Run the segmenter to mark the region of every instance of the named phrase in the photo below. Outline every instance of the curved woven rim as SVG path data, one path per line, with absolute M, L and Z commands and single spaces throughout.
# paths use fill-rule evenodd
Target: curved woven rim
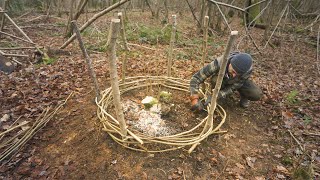
M 103 130 L 109 134 L 115 142 L 127 148 L 138 151 L 147 152 L 161 152 L 179 149 L 185 146 L 190 146 L 198 143 L 207 137 L 212 134 L 220 133 L 219 129 L 225 121 L 226 117 L 226 112 L 219 104 L 215 112 L 221 117 L 220 123 L 215 127 L 210 128 L 205 132 L 201 132 L 201 125 L 204 125 L 208 118 L 208 116 L 201 120 L 199 124 L 189 130 L 172 135 L 156 137 L 144 134 L 134 129 L 127 127 L 128 134 L 125 139 L 122 139 L 119 123 L 119 121 L 106 111 L 110 108 L 113 102 L 111 87 L 103 91 L 100 101 L 95 101 L 98 107 L 97 112 L 99 118 L 103 126 Z M 138 76 L 134 77 L 127 77 L 124 82 L 119 82 L 120 95 L 134 89 L 145 88 L 152 86 L 159 86 L 181 91 L 188 93 L 189 91 L 189 82 L 183 79 L 163 76 Z M 150 146 L 146 147 L 147 144 L 153 144 L 149 150 Z M 165 146 L 160 146 L 161 144 Z

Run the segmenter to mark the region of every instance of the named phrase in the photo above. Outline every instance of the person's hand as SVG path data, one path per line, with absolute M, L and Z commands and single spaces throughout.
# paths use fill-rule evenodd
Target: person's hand
M 191 110 L 194 111 L 200 111 L 204 109 L 204 105 L 202 103 L 199 99 L 199 96 L 197 95 L 192 95 L 191 97 L 190 95 L 191 105 Z

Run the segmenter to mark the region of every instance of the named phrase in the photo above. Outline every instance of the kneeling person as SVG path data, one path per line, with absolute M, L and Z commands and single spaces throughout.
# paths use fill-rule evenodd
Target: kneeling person
M 244 108 L 249 107 L 249 101 L 256 101 L 262 98 L 262 92 L 260 88 L 252 82 L 249 78 L 252 72 L 252 57 L 246 53 L 234 52 L 229 54 L 226 71 L 224 75 L 222 84 L 221 88 L 219 92 L 218 99 L 224 98 L 235 91 L 238 91 L 240 94 L 240 106 Z M 214 60 L 209 64 L 205 66 L 193 75 L 190 82 L 190 90 L 191 94 L 190 98 L 192 107 L 191 106 L 191 110 L 202 110 L 206 104 L 202 103 L 199 99 L 199 92 L 200 84 L 204 83 L 206 79 L 210 78 L 211 89 L 215 87 L 216 82 L 220 68 L 220 65 L 222 61 L 222 57 L 221 57 Z M 211 101 L 211 96 L 209 96 L 205 103 L 208 103 Z

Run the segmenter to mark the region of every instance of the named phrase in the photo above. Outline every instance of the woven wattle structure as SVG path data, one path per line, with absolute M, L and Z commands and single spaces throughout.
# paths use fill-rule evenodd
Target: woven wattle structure
M 225 121 L 226 117 L 226 113 L 222 107 L 218 105 L 214 113 L 222 118 L 219 120 L 214 120 L 218 126 L 212 127 L 206 130 L 203 128 L 208 118 L 208 116 L 201 120 L 201 122 L 189 130 L 177 134 L 159 137 L 155 137 L 144 134 L 133 128 L 127 127 L 128 134 L 124 139 L 120 132 L 119 121 L 108 112 L 113 109 L 113 102 L 112 91 L 111 87 L 101 92 L 102 96 L 100 100 L 95 102 L 98 107 L 97 114 L 103 126 L 103 130 L 107 132 L 112 138 L 115 141 L 119 144 L 127 148 L 138 151 L 155 153 L 153 152 L 161 152 L 179 149 L 187 146 L 191 146 L 199 143 L 210 135 L 222 132 L 218 131 Z M 189 93 L 189 81 L 183 79 L 164 76 L 138 76 L 134 77 L 126 77 L 125 82 L 119 82 L 120 95 L 131 90 L 149 88 L 147 87 L 154 86 L 160 87 L 181 91 L 181 93 Z

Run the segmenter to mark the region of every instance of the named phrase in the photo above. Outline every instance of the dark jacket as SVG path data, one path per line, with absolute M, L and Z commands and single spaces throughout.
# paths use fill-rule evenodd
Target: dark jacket
M 220 71 L 220 65 L 223 57 L 219 57 L 211 62 L 211 63 L 205 66 L 199 71 L 194 74 L 191 79 L 190 84 L 190 89 L 191 95 L 198 94 L 199 92 L 200 84 L 204 83 L 205 80 L 210 77 L 210 80 L 211 88 L 214 88 L 218 75 L 219 69 Z M 225 74 L 223 80 L 221 88 L 221 90 L 228 94 L 232 93 L 234 90 L 239 89 L 250 76 L 250 75 L 252 71 L 251 69 L 247 72 L 243 74 L 237 76 L 233 78 L 230 77 L 228 73 L 228 69 L 230 62 L 233 57 L 234 56 L 240 52 L 232 52 L 228 58 L 227 66 Z

